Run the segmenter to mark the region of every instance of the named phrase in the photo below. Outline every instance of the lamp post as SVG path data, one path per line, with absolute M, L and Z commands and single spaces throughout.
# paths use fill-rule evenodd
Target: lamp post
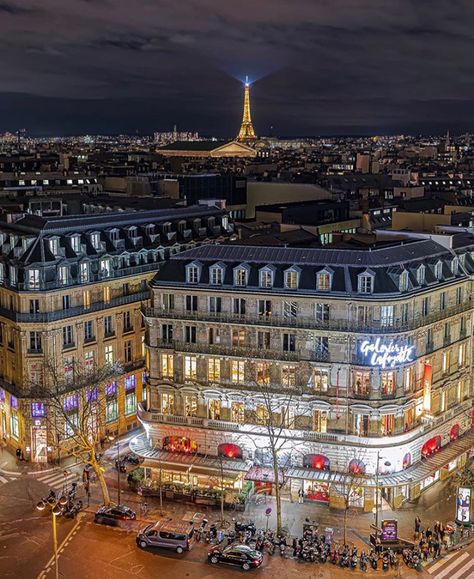
M 63 495 L 57 500 L 51 497 L 51 498 L 46 500 L 42 500 L 38 502 L 36 507 L 39 511 L 43 511 L 48 505 L 51 509 L 52 518 L 53 534 L 53 543 L 55 563 L 55 578 L 59 579 L 58 557 L 57 538 L 57 529 L 56 518 L 61 514 L 62 508 L 66 505 L 68 501 L 65 495 Z
M 119 439 L 117 436 L 117 482 L 118 486 L 117 495 L 118 505 L 120 505 L 121 499 L 120 478 L 120 450 Z M 115 440 L 115 436 L 109 435 L 108 438 L 111 443 Z

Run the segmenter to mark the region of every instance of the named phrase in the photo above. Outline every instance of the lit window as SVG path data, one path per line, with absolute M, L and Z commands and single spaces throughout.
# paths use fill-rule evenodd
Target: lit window
M 67 285 L 69 282 L 69 270 L 68 266 L 60 266 L 58 269 L 58 281 L 60 285 Z
M 285 272 L 284 281 L 285 288 L 290 289 L 297 289 L 298 287 L 298 273 L 295 271 L 290 270 Z
M 196 367 L 196 356 L 185 356 L 184 361 L 184 371 L 185 379 L 190 380 L 195 380 L 197 376 Z
M 107 278 L 111 276 L 111 261 L 108 259 L 101 259 L 100 262 L 99 268 L 99 272 L 102 278 Z
M 329 373 L 328 369 L 324 368 L 313 368 L 313 375 L 314 389 L 318 391 L 325 392 L 328 390 L 329 378 Z
M 232 360 L 231 365 L 231 375 L 233 383 L 244 383 L 245 362 L 241 360 Z
M 401 274 L 400 276 L 399 283 L 399 292 L 403 292 L 408 290 L 408 282 L 409 280 L 408 273 L 405 269 Z
M 237 268 L 234 272 L 234 285 L 239 286 L 246 286 L 247 284 L 247 273 L 248 275 L 247 269 L 243 268 Z
M 104 351 L 104 355 L 106 364 L 113 365 L 114 363 L 114 354 L 113 345 L 106 345 Z
M 209 381 L 219 381 L 221 376 L 220 369 L 220 359 L 218 358 L 209 358 L 208 361 L 208 377 Z
M 32 269 L 28 270 L 28 288 L 31 289 L 39 289 L 40 287 L 40 271 L 37 269 Z
M 161 410 L 163 414 L 167 414 L 171 415 L 174 414 L 174 395 L 170 393 L 161 393 Z
M 331 287 L 331 277 L 329 273 L 323 272 L 317 274 L 317 289 L 320 291 L 330 291 Z
M 261 288 L 269 288 L 273 287 L 273 272 L 268 269 L 264 269 L 260 271 L 259 282 L 259 284 Z
M 89 281 L 89 263 L 85 262 L 81 263 L 80 264 L 80 271 L 79 278 L 81 283 L 85 283 Z
M 282 384 L 284 387 L 291 388 L 296 386 L 296 370 L 295 366 L 289 365 L 282 365 Z

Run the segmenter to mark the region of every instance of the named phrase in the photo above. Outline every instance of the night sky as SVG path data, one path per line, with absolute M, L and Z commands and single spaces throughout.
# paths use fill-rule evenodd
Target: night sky
M 20 0 L 0 0 L 0 42 L 2 47 L 0 94 L 0 131 L 24 128 L 32 135 L 103 133 L 151 133 L 157 130 L 170 130 L 175 122 L 181 130 L 196 130 L 207 135 L 232 136 L 237 133 L 240 122 L 242 93 L 240 81 L 247 74 L 255 82 L 252 87 L 253 122 L 259 135 L 274 135 L 367 134 L 414 132 L 434 133 L 474 131 L 474 2 L 470 0 Z

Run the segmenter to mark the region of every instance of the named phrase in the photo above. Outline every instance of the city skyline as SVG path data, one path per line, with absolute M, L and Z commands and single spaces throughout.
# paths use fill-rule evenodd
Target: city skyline
M 81 1 L 77 3 L 48 0 L 39 7 L 32 2 L 13 1 L 0 3 L 2 41 L 7 58 L 4 63 L 0 96 L 0 131 L 13 130 L 25 127 L 30 135 L 63 135 L 83 133 L 151 133 L 177 124 L 187 130 L 223 137 L 233 137 L 240 123 L 241 81 L 247 73 L 252 80 L 253 118 L 257 135 L 294 135 L 426 133 L 463 132 L 474 129 L 469 113 L 472 107 L 472 65 L 465 59 L 472 37 L 470 23 L 473 7 L 465 0 L 448 5 L 443 2 L 415 3 L 410 0 L 392 0 L 381 6 L 369 0 L 352 5 L 345 0 L 333 3 L 297 1 L 293 6 L 279 0 L 260 2 L 257 8 L 247 1 L 237 7 L 221 5 L 211 0 L 172 5 L 141 0 L 132 9 L 122 0 Z

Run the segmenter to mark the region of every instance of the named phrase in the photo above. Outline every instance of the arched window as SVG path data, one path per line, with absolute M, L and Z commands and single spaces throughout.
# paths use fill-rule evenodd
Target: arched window
M 353 474 L 363 475 L 366 471 L 366 467 L 364 463 L 359 459 L 352 459 L 349 463 L 348 467 L 349 471 Z
M 432 455 L 439 451 L 441 447 L 441 436 L 438 435 L 426 441 L 423 446 L 421 451 L 422 457 L 427 458 Z
M 308 454 L 303 457 L 303 467 L 323 471 L 330 471 L 330 462 L 329 458 L 321 454 Z
M 243 457 L 243 453 L 241 447 L 235 444 L 231 443 L 223 443 L 218 446 L 218 456 L 222 456 L 227 458 L 240 459 Z
M 460 425 L 458 424 L 454 424 L 451 429 L 450 434 L 450 440 L 453 441 L 457 440 L 459 436 L 460 430 Z

